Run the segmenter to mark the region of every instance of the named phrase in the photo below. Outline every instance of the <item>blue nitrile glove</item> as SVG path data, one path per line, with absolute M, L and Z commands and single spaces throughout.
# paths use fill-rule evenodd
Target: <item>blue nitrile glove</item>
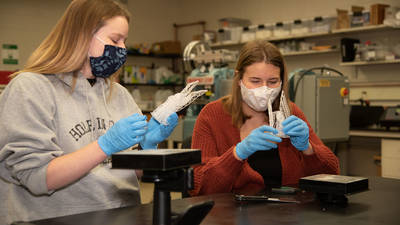
M 275 136 L 271 133 L 277 134 L 278 132 L 275 128 L 268 126 L 264 125 L 255 129 L 242 141 L 236 145 L 236 153 L 239 158 L 243 160 L 246 159 L 255 152 L 261 150 L 269 150 L 274 148 L 278 148 L 276 144 L 271 142 L 280 142 L 282 141 L 280 137 Z
M 114 153 L 124 150 L 134 145 L 139 143 L 145 137 L 143 136 L 146 132 L 147 126 L 146 116 L 140 115 L 136 113 L 128 117 L 119 120 L 110 128 L 108 130 L 105 134 L 99 137 L 98 142 L 101 149 L 105 152 L 107 156 L 109 156 Z
M 148 129 L 145 135 L 144 134 L 144 138 L 140 143 L 141 147 L 144 149 L 157 149 L 157 145 L 164 140 L 169 137 L 169 136 L 177 125 L 178 123 L 178 116 L 176 113 L 172 113 L 167 119 L 167 121 L 168 125 L 165 125 L 161 124 L 156 120 L 152 117 L 149 122 L 148 125 Z
M 307 150 L 309 146 L 309 129 L 306 123 L 301 119 L 293 115 L 291 115 L 291 116 L 287 118 L 282 122 L 283 128 L 283 132 L 290 137 L 291 142 L 294 147 L 301 151 Z

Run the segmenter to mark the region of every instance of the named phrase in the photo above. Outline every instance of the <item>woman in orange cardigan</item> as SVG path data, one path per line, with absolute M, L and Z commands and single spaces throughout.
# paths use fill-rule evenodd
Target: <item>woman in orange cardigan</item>
M 325 146 L 312 129 L 300 108 L 288 100 L 283 93 L 287 93 L 287 73 L 284 60 L 278 49 L 268 41 L 254 41 L 246 44 L 241 50 L 237 64 L 231 94 L 208 104 L 203 108 L 198 117 L 194 129 L 192 139 L 192 148 L 201 149 L 202 153 L 202 164 L 194 167 L 195 188 L 189 194 L 194 195 L 202 195 L 215 193 L 232 192 L 238 194 L 254 194 L 269 188 L 277 186 L 290 186 L 297 185 L 300 178 L 305 176 L 322 173 L 339 174 L 339 161 L 329 148 Z M 278 135 L 278 130 L 270 126 L 268 116 L 279 111 L 282 98 L 286 98 L 291 115 L 282 122 L 283 135 Z

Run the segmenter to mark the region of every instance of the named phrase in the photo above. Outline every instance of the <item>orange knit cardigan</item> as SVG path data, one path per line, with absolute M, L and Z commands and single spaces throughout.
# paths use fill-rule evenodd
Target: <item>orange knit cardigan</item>
M 264 188 L 264 182 L 262 176 L 250 167 L 246 160 L 242 161 L 237 160 L 233 154 L 233 150 L 236 144 L 240 142 L 240 131 L 232 123 L 231 115 L 224 110 L 221 99 L 208 104 L 203 108 L 198 117 L 195 124 L 192 139 L 192 148 L 197 149 L 201 149 L 202 155 L 202 164 L 194 167 L 194 177 L 195 189 L 189 192 L 192 196 L 216 193 L 232 192 L 242 194 L 256 193 Z M 284 139 L 278 145 L 282 168 L 282 186 L 288 186 L 297 185 L 300 178 L 305 176 L 322 173 L 335 174 L 339 174 L 339 163 L 337 158 L 328 147 L 326 147 L 318 137 L 310 126 L 303 113 L 293 102 L 292 105 L 292 114 L 307 122 L 309 129 L 309 140 L 314 151 L 313 155 L 305 155 L 291 144 L 289 139 Z

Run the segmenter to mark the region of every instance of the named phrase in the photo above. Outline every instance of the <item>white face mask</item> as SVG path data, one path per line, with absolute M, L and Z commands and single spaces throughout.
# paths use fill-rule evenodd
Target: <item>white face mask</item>
M 257 111 L 266 111 L 268 108 L 269 125 L 277 129 L 279 133 L 275 135 L 282 138 L 287 138 L 289 137 L 282 132 L 283 128 L 281 124 L 286 118 L 290 116 L 290 110 L 285 95 L 283 90 L 281 96 L 279 110 L 274 112 L 272 110 L 272 103 L 280 93 L 282 82 L 279 87 L 275 88 L 269 88 L 265 86 L 257 88 L 251 89 L 246 88 L 242 82 L 240 82 L 242 97 L 245 102 L 253 109 Z
M 281 85 L 280 83 L 279 87 L 274 88 L 270 88 L 266 86 L 259 87 L 257 88 L 249 89 L 244 85 L 242 81 L 240 81 L 240 83 L 242 98 L 245 102 L 249 106 L 256 111 L 266 111 L 268 107 L 268 103 L 270 100 L 271 104 L 276 98 L 279 94 L 281 90 Z

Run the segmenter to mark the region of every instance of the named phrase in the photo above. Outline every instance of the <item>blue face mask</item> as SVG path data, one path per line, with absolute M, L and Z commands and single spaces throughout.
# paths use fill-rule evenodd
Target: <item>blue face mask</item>
M 126 48 L 116 47 L 118 46 L 109 45 L 105 44 L 105 42 L 96 36 L 95 37 L 104 44 L 104 51 L 102 55 L 98 57 L 89 57 L 90 59 L 90 63 L 92 74 L 96 77 L 107 78 L 116 72 L 125 63 L 126 59 L 127 52 Z

